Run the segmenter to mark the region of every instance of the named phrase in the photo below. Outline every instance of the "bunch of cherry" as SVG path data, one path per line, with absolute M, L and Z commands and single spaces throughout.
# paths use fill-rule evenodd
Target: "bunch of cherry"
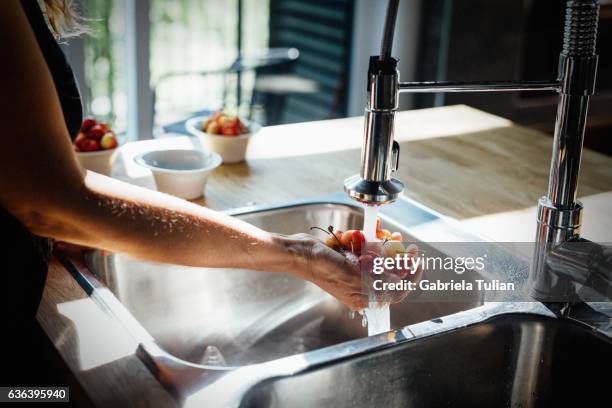
M 82 122 L 80 130 L 74 141 L 74 149 L 78 152 L 90 152 L 113 149 L 117 147 L 118 143 L 114 132 L 107 123 L 99 122 L 92 118 L 85 118 Z
M 356 256 L 360 256 L 365 248 L 366 240 L 365 236 L 362 230 L 351 230 L 344 231 L 337 229 L 330 225 L 327 230 L 322 230 L 329 234 L 324 243 L 329 247 L 340 252 L 349 252 Z M 390 232 L 389 230 L 381 228 L 381 220 L 377 218 L 376 229 L 376 237 L 381 241 L 380 243 L 385 250 L 387 256 L 394 256 L 398 253 L 403 253 L 407 251 L 402 242 L 403 238 L 400 232 Z
M 417 257 L 418 247 L 414 244 L 409 244 L 406 248 L 402 242 L 403 238 L 400 232 L 394 232 L 381 228 L 381 221 L 377 218 L 376 231 L 376 236 L 379 242 L 368 243 L 362 230 L 352 230 L 342 231 L 329 226 L 327 230 L 316 227 L 312 227 L 328 233 L 325 244 L 350 259 L 357 264 L 364 279 L 364 287 L 371 288 L 371 280 L 379 279 L 385 282 L 397 282 L 402 279 L 409 279 L 413 281 L 419 281 L 423 269 L 412 270 L 412 257 Z M 373 269 L 374 258 L 381 257 L 394 257 L 398 254 L 409 256 L 409 269 L 392 269 L 381 275 L 374 274 Z M 398 292 L 388 293 L 384 291 L 374 291 L 376 298 L 382 301 L 394 303 L 404 298 L 409 292 Z

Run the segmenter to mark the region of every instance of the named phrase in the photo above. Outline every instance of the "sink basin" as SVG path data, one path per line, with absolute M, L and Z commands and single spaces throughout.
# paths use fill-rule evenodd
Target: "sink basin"
M 581 324 L 549 317 L 525 314 L 506 314 L 491 318 L 481 323 L 422 339 L 405 343 L 295 375 L 262 381 L 248 390 L 240 402 L 241 407 L 311 407 L 315 406 L 388 407 L 477 407 L 596 406 L 609 406 L 609 371 L 612 366 L 612 340 Z
M 247 270 L 196 268 L 145 262 L 122 255 L 88 250 L 84 258 L 77 254 L 57 254 L 60 260 L 92 298 L 113 314 L 140 344 L 138 355 L 162 384 L 180 399 L 203 390 L 211 383 L 243 369 L 254 369 L 259 375 L 266 365 L 296 358 L 299 366 L 289 365 L 296 374 L 306 367 L 356 355 L 407 340 L 425 322 L 428 334 L 445 327 L 445 316 L 472 310 L 483 304 L 482 293 L 468 291 L 455 298 L 441 292 L 417 291 L 400 303 L 391 306 L 391 332 L 368 338 L 360 315 L 350 319 L 348 309 L 313 284 L 281 274 L 252 272 Z M 307 232 L 323 237 L 323 232 L 309 230 L 312 226 L 325 227 L 332 225 L 341 229 L 362 228 L 362 209 L 342 194 L 284 205 L 234 210 L 231 214 L 266 230 L 287 234 Z M 463 233 L 438 214 L 403 197 L 393 204 L 382 207 L 380 214 L 384 228 L 401 232 L 405 241 L 416 241 L 421 249 L 432 255 L 449 254 L 452 248 L 435 244 L 435 239 L 463 242 L 478 241 L 476 237 Z M 253 404 L 270 393 L 284 399 L 285 379 L 265 387 L 251 396 Z M 526 266 L 501 255 L 503 270 L 512 270 L 513 279 L 525 279 Z M 440 269 L 428 268 L 422 277 L 432 280 L 445 279 Z M 461 277 L 467 281 L 484 277 L 474 270 L 467 270 Z M 482 315 L 471 315 L 465 324 L 480 320 Z
M 233 367 L 259 363 L 309 351 L 367 336 L 367 328 L 363 326 L 361 315 L 351 319 L 347 308 L 313 284 L 283 274 L 261 273 L 246 270 L 195 268 L 144 262 L 122 255 L 105 254 L 95 250 L 87 255 L 88 268 L 102 284 L 107 287 L 161 348 L 177 358 L 196 364 L 209 364 L 211 350 L 218 359 L 220 353 L 226 367 Z M 326 227 L 331 224 L 343 230 L 362 227 L 362 210 L 351 203 L 322 203 L 310 203 L 263 210 L 237 212 L 236 216 L 266 230 L 286 234 L 309 232 L 322 237 L 324 232 L 309 230 L 313 226 Z M 392 328 L 400 328 L 418 322 L 435 318 L 477 306 L 482 303 L 477 294 L 464 296 L 458 301 L 436 301 L 436 292 L 418 294 L 417 299 L 396 304 L 391 307 Z M 409 237 L 408 227 L 389 218 L 383 218 L 383 227 L 399 231 Z M 426 273 L 433 279 L 438 272 L 431 270 Z

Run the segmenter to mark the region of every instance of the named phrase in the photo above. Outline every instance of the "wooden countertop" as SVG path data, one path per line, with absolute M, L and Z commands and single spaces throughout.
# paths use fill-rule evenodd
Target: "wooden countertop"
M 458 219 L 473 231 L 500 241 L 532 241 L 535 231 L 534 220 L 537 200 L 546 192 L 552 145 L 552 138 L 537 131 L 518 126 L 508 120 L 462 105 L 402 112 L 396 116 L 396 138 L 401 147 L 399 169 L 395 176 L 406 184 L 405 195 L 444 214 Z M 358 117 L 263 128 L 249 146 L 247 163 L 223 166 L 214 172 L 207 189 L 206 203 L 209 207 L 220 210 L 254 204 L 267 204 L 342 191 L 344 178 L 359 172 L 361 146 L 363 134 L 363 118 Z M 587 150 L 583 154 L 579 194 L 585 205 L 583 232 L 595 241 L 612 241 L 612 158 Z M 134 164 L 132 158 L 137 153 L 151 149 L 170 147 L 189 147 L 198 142 L 188 136 L 130 143 L 125 146 L 114 172 L 114 177 L 155 189 L 150 172 Z M 498 224 L 508 228 L 492 228 L 492 219 Z
M 535 205 L 546 189 L 553 138 L 536 131 L 518 126 L 505 119 L 465 106 L 452 106 L 439 108 L 400 112 L 396 119 L 396 137 L 401 147 L 399 169 L 396 176 L 406 184 L 406 195 L 446 215 L 456 218 L 471 231 L 501 241 L 532 241 L 535 230 Z M 220 210 L 256 204 L 268 204 L 342 191 L 342 181 L 359 170 L 363 120 L 360 117 L 263 128 L 251 141 L 247 163 L 221 166 L 211 175 L 204 200 L 198 202 Z M 38 316 L 39 321 L 86 393 L 99 406 L 122 405 L 129 399 L 136 405 L 173 406 L 173 401 L 134 354 L 137 345 L 113 319 L 109 314 L 94 303 L 65 270 L 53 260 Z M 583 234 L 592 240 L 612 242 L 612 158 L 587 150 L 583 154 L 579 196 L 585 205 Z M 114 177 L 139 185 L 155 188 L 150 172 L 134 164 L 132 158 L 137 152 L 164 147 L 189 147 L 198 142 L 188 137 L 169 137 L 154 140 L 130 143 L 123 146 L 113 170 Z

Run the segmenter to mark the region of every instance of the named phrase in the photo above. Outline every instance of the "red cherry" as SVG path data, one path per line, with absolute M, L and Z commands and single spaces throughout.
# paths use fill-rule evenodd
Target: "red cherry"
M 96 120 L 92 118 L 85 118 L 82 123 L 81 127 L 81 131 L 84 132 L 86 132 L 90 130 L 93 126 L 97 124 Z
M 87 138 L 87 137 L 86 133 L 82 132 L 79 132 L 76 137 L 74 141 L 75 145 L 78 142 L 83 140 Z
M 96 151 L 100 149 L 99 143 L 95 140 L 91 139 L 84 139 L 86 140 L 82 143 L 82 147 L 80 149 L 81 151 L 86 152 Z
M 88 139 L 85 133 L 81 132 L 80 131 L 74 141 L 74 146 L 76 147 L 77 151 L 82 151 L 82 148 L 85 141 L 88 140 Z
M 237 117 L 233 117 L 235 118 L 229 120 L 225 122 L 221 125 L 221 133 L 226 136 L 237 136 L 240 134 L 239 121 Z
M 340 242 L 343 249 L 349 251 L 351 250 L 352 235 L 357 230 L 347 230 L 340 236 L 339 237 Z
M 242 133 L 241 128 L 241 122 L 239 118 L 237 117 L 236 116 L 232 123 L 232 126 L 234 133 L 235 136 L 239 136 Z
M 235 131 L 233 126 L 230 125 L 232 124 L 225 124 L 221 126 L 221 134 L 225 136 L 235 136 Z
M 364 235 L 360 230 L 357 230 L 352 234 L 351 238 L 352 248 L 352 252 L 356 255 L 360 255 L 364 244 L 366 240 Z
M 99 141 L 104 135 L 107 131 L 103 125 L 98 124 L 96 125 L 95 125 L 89 130 L 88 135 L 90 138 L 96 140 L 94 141 Z

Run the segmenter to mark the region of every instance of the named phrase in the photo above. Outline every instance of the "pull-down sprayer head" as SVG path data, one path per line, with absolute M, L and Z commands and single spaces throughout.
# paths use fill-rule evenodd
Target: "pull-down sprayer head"
M 365 116 L 364 140 L 362 148 L 360 174 L 346 179 L 344 184 L 345 190 L 351 197 L 363 203 L 375 205 L 392 202 L 402 193 L 404 186 L 400 181 L 391 177 L 392 172 L 396 170 L 399 157 L 399 146 L 394 140 L 394 122 L 395 112 L 397 108 L 398 82 L 397 60 L 390 57 L 382 60 L 377 56 L 372 56 L 370 60 L 368 75 L 368 95 Z
M 349 196 L 365 204 L 376 205 L 392 202 L 403 192 L 404 186 L 402 182 L 391 177 L 392 172 L 397 169 L 399 157 L 399 145 L 394 140 L 394 117 L 398 106 L 399 74 L 397 68 L 397 60 L 391 57 L 393 35 L 399 0 L 390 0 L 388 7 L 381 46 L 381 56 L 371 56 L 369 64 L 367 86 L 367 105 L 365 111 L 365 119 L 364 140 L 362 148 L 360 174 L 352 176 L 345 180 L 344 187 Z

